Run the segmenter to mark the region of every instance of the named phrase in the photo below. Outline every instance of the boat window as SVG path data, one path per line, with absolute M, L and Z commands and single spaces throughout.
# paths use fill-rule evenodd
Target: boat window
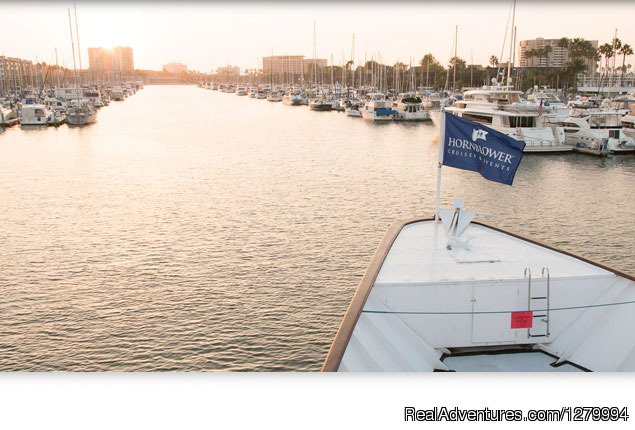
M 484 115 L 480 115 L 474 114 L 464 113 L 462 117 L 465 119 L 481 123 L 485 123 L 490 124 L 492 123 L 492 117 L 491 117 Z
M 618 130 L 609 130 L 609 138 L 612 138 L 619 139 L 620 135 L 620 131 Z
M 575 128 L 579 128 L 579 125 L 574 123 L 572 123 L 564 122 L 563 125 L 565 127 Z
M 535 117 L 529 116 L 525 116 L 511 117 L 510 115 L 509 119 L 509 123 L 511 128 L 522 127 L 534 127 L 535 125 Z

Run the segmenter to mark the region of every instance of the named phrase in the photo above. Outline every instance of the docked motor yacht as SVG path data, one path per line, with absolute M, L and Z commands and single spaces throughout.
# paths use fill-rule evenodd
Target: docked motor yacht
M 8 101 L 6 107 L 4 103 L 0 103 L 0 127 L 8 127 L 17 124 L 19 121 L 18 113 L 16 108 L 10 106 Z
M 60 113 L 53 111 L 43 104 L 24 104 L 20 111 L 20 125 L 25 126 L 41 126 L 54 125 L 52 126 L 60 125 L 64 122 L 66 118 L 64 113 Z
M 90 89 L 92 90 L 85 90 L 84 93 L 84 97 L 89 100 L 93 107 L 96 108 L 100 108 L 104 106 L 100 92 L 97 90 Z
M 456 198 L 453 208 L 442 210 L 440 220 L 415 218 L 397 222 L 389 229 L 377 250 L 351 301 L 323 365 L 323 371 L 355 372 L 386 371 L 396 372 L 475 371 L 536 372 L 635 371 L 635 332 L 629 329 L 635 322 L 635 277 L 531 239 L 474 220 L 476 213 L 464 210 L 462 201 Z
M 422 108 L 422 99 L 413 92 L 399 94 L 395 102 L 393 102 L 393 109 L 397 112 L 394 117 L 395 120 L 404 121 L 423 121 L 430 120 L 430 114 Z
M 309 102 L 309 109 L 317 111 L 331 111 L 333 107 L 333 102 L 329 101 L 322 97 L 318 97 L 318 98 L 311 99 Z
M 391 108 L 384 93 L 374 92 L 366 95 L 364 104 L 361 110 L 362 117 L 364 120 L 377 121 L 392 121 L 397 112 Z
M 248 93 L 247 88 L 243 86 L 237 86 L 235 92 L 236 95 L 239 96 L 246 96 Z
M 631 111 L 626 115 L 621 118 L 622 129 L 623 133 L 627 136 L 635 139 L 635 105 L 631 105 Z
M 68 103 L 70 100 L 80 99 L 84 97 L 82 88 L 56 88 L 52 96 L 57 99 L 60 99 Z
M 635 95 L 628 94 L 620 96 L 614 98 L 608 102 L 608 107 L 611 109 L 616 111 L 622 115 L 626 115 L 630 113 L 635 106 Z
M 570 108 L 567 104 L 563 102 L 554 90 L 544 89 L 540 90 L 535 87 L 527 96 L 527 101 L 534 103 L 537 109 L 540 107 L 542 111 L 546 115 L 548 120 L 554 123 L 560 122 L 568 116 Z
M 515 139 L 526 142 L 525 152 L 564 152 L 571 151 L 572 147 L 566 144 L 563 127 L 548 123 L 548 116 L 539 113 L 535 104 L 524 101 L 521 97 L 522 92 L 512 90 L 506 87 L 493 86 L 464 92 L 462 100 L 457 100 L 453 106 L 445 107 L 444 111 L 495 129 Z
M 566 136 L 566 142 L 573 147 L 582 152 L 587 152 L 601 154 L 635 152 L 635 141 L 633 137 L 629 137 L 624 131 L 623 126 L 623 119 L 620 113 L 616 111 L 577 109 L 571 109 L 570 115 L 562 122 Z
M 352 99 L 354 100 L 347 100 L 345 103 L 345 112 L 347 116 L 352 117 L 362 117 L 361 110 L 362 103 L 360 100 L 356 100 Z

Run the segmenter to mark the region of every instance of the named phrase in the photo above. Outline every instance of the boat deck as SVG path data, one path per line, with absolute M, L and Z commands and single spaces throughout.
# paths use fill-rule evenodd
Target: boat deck
M 635 333 L 629 330 L 625 333 L 615 327 L 635 327 L 635 281 L 632 277 L 577 256 L 493 227 L 473 222 L 458 236 L 450 238 L 442 224 L 431 220 L 411 220 L 393 226 L 385 236 L 355 294 L 334 341 L 323 369 L 333 371 L 464 371 L 497 370 L 504 371 L 635 370 Z M 523 350 L 516 355 L 508 350 Z M 472 351 L 468 355 L 458 351 Z
M 459 282 L 483 280 L 524 279 L 524 271 L 528 267 L 534 275 L 540 275 L 543 267 L 549 267 L 553 277 L 611 276 L 611 272 L 575 258 L 482 225 L 472 223 L 461 236 L 461 240 L 468 244 L 466 249 L 447 250 L 448 239 L 443 227 L 440 223 L 430 221 L 410 224 L 405 226 L 395 240 L 382 265 L 374 286 L 402 284 L 414 284 L 442 282 Z

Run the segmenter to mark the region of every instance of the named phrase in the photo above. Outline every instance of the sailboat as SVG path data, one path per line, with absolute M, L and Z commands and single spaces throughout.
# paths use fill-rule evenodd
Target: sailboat
M 502 156 L 504 160 L 492 163 L 506 165 L 506 156 L 522 158 L 522 146 L 517 146 L 514 151 L 501 146 L 494 155 L 490 139 L 512 139 L 487 127 L 442 112 L 442 118 L 435 216 L 429 218 L 417 217 L 396 222 L 384 236 L 353 297 L 323 365 L 323 371 L 357 372 L 364 371 L 474 372 L 479 371 L 532 372 L 635 371 L 635 333 L 630 329 L 635 323 L 635 277 L 588 259 L 513 232 L 475 220 L 479 213 L 465 209 L 465 199 L 455 198 L 452 208 L 440 209 L 441 166 L 455 160 L 480 166 L 479 155 L 487 162 Z M 450 119 L 468 124 L 461 134 L 444 126 Z M 484 167 L 492 175 L 498 174 L 499 166 Z
M 83 92 L 80 87 L 75 60 L 75 48 L 72 27 L 72 23 L 70 13 L 70 9 L 68 9 L 69 27 L 72 47 L 72 51 L 76 90 L 76 99 L 71 101 L 67 110 L 66 116 L 66 120 L 69 125 L 78 126 L 87 125 L 96 122 L 96 112 L 92 104 L 89 100 L 83 98 Z M 77 23 L 77 18 L 76 11 L 75 9 L 76 25 Z

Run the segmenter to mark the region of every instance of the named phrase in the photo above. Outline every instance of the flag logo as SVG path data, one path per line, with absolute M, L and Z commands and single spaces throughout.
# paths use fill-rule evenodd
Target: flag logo
M 499 131 L 445 112 L 443 112 L 444 120 L 443 141 L 441 164 L 461 169 L 479 172 L 486 179 L 504 184 L 511 185 L 522 158 L 525 145 L 524 141 L 519 141 Z
M 475 141 L 481 139 L 485 141 L 486 141 L 486 136 L 488 133 L 487 131 L 480 129 L 474 129 L 472 133 L 472 140 Z

